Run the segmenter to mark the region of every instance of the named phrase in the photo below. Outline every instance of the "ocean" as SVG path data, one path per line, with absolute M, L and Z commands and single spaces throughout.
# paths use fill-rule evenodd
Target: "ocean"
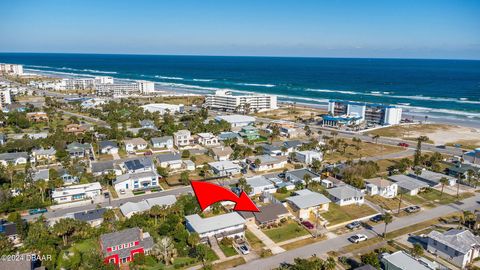
M 182 92 L 205 94 L 220 89 L 230 89 L 234 94 L 247 93 L 262 93 L 278 95 L 280 101 L 319 106 L 325 106 L 329 99 L 338 99 L 379 103 L 396 104 L 403 107 L 406 115 L 421 117 L 427 115 L 434 119 L 463 122 L 480 122 L 480 61 L 460 60 L 386 59 L 342 58 L 247 57 L 139 55 L 71 54 L 7 53 L 0 53 L 0 62 L 24 64 L 25 72 L 55 74 L 59 76 L 111 76 L 118 79 L 134 80 L 139 79 L 156 81 L 156 88 Z

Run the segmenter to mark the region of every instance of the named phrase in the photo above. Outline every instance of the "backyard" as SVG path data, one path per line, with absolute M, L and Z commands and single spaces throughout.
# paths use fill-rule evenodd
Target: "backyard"
M 322 213 L 321 212 L 321 216 L 329 222 L 328 226 L 330 226 L 350 221 L 351 220 L 358 219 L 367 216 L 372 215 L 376 213 L 376 211 L 366 205 L 356 205 L 340 206 L 334 203 L 330 203 L 328 212 Z

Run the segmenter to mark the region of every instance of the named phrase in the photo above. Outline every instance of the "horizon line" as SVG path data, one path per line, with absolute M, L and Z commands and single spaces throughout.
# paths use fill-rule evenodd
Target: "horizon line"
M 335 59 L 382 59 L 389 60 L 387 59 L 396 60 L 435 60 L 458 61 L 480 61 L 480 58 L 470 58 L 472 59 L 464 58 L 422 58 L 408 57 L 404 58 L 398 57 L 365 57 L 359 56 L 355 57 L 339 56 L 303 56 L 281 55 L 238 55 L 204 54 L 169 54 L 141 53 L 102 53 L 80 52 L 6 52 L 2 51 L 0 54 L 61 54 L 84 55 L 117 55 L 140 56 L 163 56 L 198 57 L 234 57 L 257 58 L 302 58 Z

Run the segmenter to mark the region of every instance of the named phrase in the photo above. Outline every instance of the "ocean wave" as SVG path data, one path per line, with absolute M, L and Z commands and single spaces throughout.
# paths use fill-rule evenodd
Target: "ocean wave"
M 431 108 L 416 106 L 398 106 L 403 108 L 406 112 L 415 113 L 436 113 L 453 115 L 462 116 L 472 119 L 472 118 L 476 118 L 480 119 L 480 115 L 479 113 L 475 113 L 462 111 L 447 109 Z
M 157 76 L 153 76 L 156 78 L 168 80 L 184 80 L 184 78 L 180 77 L 173 77 L 165 76 L 155 75 Z
M 83 71 L 94 73 L 107 74 L 118 74 L 117 72 L 111 71 L 103 71 L 99 70 L 87 69 L 83 69 Z
M 93 75 L 81 73 L 67 72 L 49 70 L 33 69 L 27 68 L 24 70 L 29 71 L 31 71 L 36 72 L 42 74 L 46 74 L 61 75 L 73 77 L 96 77 Z
M 204 82 L 210 82 L 214 80 L 212 79 L 193 79 L 193 81 Z
M 248 86 L 263 87 L 267 87 L 269 88 L 274 87 L 277 85 L 271 84 L 266 84 L 250 83 L 236 83 L 236 85 Z
M 315 92 L 333 93 L 337 93 L 353 95 L 358 95 L 373 96 L 382 97 L 397 98 L 413 100 L 433 101 L 438 102 L 454 102 L 462 104 L 480 104 L 480 101 L 469 100 L 464 98 L 452 98 L 432 97 L 420 95 L 411 96 L 401 95 L 389 95 L 393 92 L 383 92 L 378 91 L 364 92 L 358 92 L 341 90 L 319 89 L 315 89 L 307 88 L 306 91 Z M 386 95 L 385 93 L 390 93 Z

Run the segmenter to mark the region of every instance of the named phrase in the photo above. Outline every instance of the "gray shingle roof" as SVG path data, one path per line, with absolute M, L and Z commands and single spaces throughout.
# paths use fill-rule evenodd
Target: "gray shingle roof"
M 398 186 L 404 189 L 408 190 L 412 190 L 429 187 L 427 186 L 429 185 L 424 182 L 406 175 L 405 175 L 399 174 L 401 175 L 393 175 L 387 178 L 390 180 L 397 183 Z
M 322 204 L 329 203 L 332 201 L 322 194 L 305 189 L 303 190 L 295 192 L 299 195 L 289 197 L 286 200 L 292 203 L 301 209 L 304 209 L 317 206 Z
M 15 160 L 19 158 L 24 158 L 28 159 L 28 153 L 26 152 L 13 152 L 11 153 L 4 153 L 0 154 L 0 160 L 11 161 Z
M 441 243 L 447 246 L 464 254 L 466 254 L 472 247 L 476 245 L 476 246 L 480 245 L 480 238 L 474 235 L 468 230 L 462 230 L 452 229 L 443 233 L 436 231 L 431 231 L 428 235 L 428 237 Z
M 88 222 L 88 221 L 92 221 L 100 219 L 104 218 L 103 217 L 103 215 L 107 209 L 105 208 L 101 208 L 99 209 L 89 210 L 87 211 L 74 213 L 73 215 L 75 219 Z
M 92 162 L 91 164 L 92 172 L 95 173 L 100 173 L 102 172 L 114 170 L 114 161 L 101 161 L 99 162 Z
M 343 185 L 345 186 L 340 186 L 329 189 L 327 191 L 330 195 L 339 199 L 346 199 L 356 197 L 364 197 L 363 193 L 359 190 L 353 187 L 348 185 Z
M 179 153 L 175 153 L 171 152 L 166 154 L 161 154 L 156 157 L 158 161 L 163 162 L 167 162 L 172 161 L 181 160 L 181 154 Z
M 314 173 L 307 169 L 303 168 L 303 169 L 294 170 L 290 171 L 287 171 L 286 174 L 289 174 L 294 176 L 299 179 L 302 179 L 303 181 L 304 176 L 308 174 L 309 175 L 310 175 L 312 179 L 314 178 L 318 178 L 319 176 L 319 175 Z
M 172 140 L 174 139 L 170 136 L 164 136 L 162 137 L 155 137 L 151 139 L 152 144 L 159 144 L 166 143 L 170 140 L 174 141 Z
M 99 144 L 100 149 L 103 149 L 109 147 L 114 148 L 118 148 L 118 146 L 117 142 L 113 141 L 100 141 Z
M 106 248 L 126 243 L 134 242 L 138 241 L 140 242 L 140 246 L 149 251 L 153 246 L 153 239 L 147 234 L 144 239 L 142 235 L 142 231 L 138 227 L 134 227 L 120 231 L 101 235 L 100 240 L 104 249 L 103 252 L 108 255 L 113 254 L 119 254 L 119 257 L 122 258 L 129 256 L 132 249 L 136 249 L 139 247 L 137 246 L 122 249 L 115 251 L 110 252 L 106 252 Z

